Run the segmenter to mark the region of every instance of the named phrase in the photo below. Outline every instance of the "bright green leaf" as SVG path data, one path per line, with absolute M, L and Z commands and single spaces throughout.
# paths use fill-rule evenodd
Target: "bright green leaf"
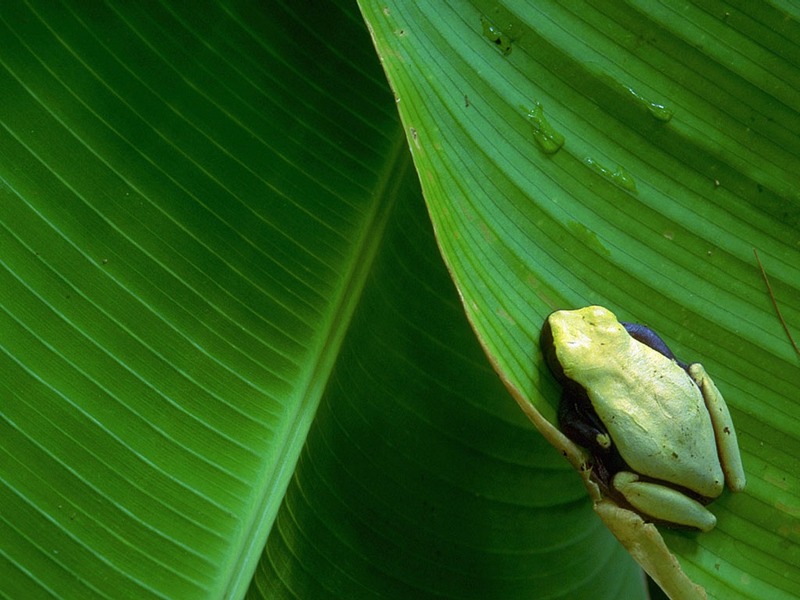
M 384 159 L 402 148 L 392 104 L 358 13 L 331 6 L 316 11 L 317 26 L 309 28 L 290 8 L 249 3 L 188 5 L 11 3 L 0 8 L 0 124 L 0 237 L 2 245 L 0 336 L 3 382 L 0 397 L 0 588 L 11 597 L 215 598 L 244 594 L 273 522 L 350 319 L 391 203 L 380 202 L 388 179 Z M 331 21 L 360 36 L 360 43 L 320 34 Z
M 672 8 L 522 6 L 416 3 L 362 5 L 398 99 L 393 101 L 355 6 L 238 3 L 4 3 L 0 11 L 0 235 L 2 254 L 0 293 L 0 592 L 10 597 L 239 597 L 249 588 L 252 597 L 633 597 L 642 592 L 637 570 L 593 515 L 577 477 L 526 421 L 485 361 L 438 256 L 414 181 L 421 179 L 441 247 L 481 341 L 502 375 L 552 419 L 558 392 L 539 366 L 535 340 L 543 316 L 555 305 L 603 302 L 628 317 L 649 321 L 684 354 L 701 357 L 733 405 L 750 479 L 747 493 L 714 503 L 723 523 L 709 536 L 670 534 L 670 543 L 692 575 L 721 597 L 788 597 L 798 592 L 795 482 L 797 367 L 753 261 L 751 246 L 757 245 L 789 326 L 797 323 L 797 22 L 776 8 L 746 15 L 747 6 L 684 15 Z M 546 155 L 536 138 L 558 142 Z M 406 137 L 419 173 L 409 165 Z
M 725 393 L 737 426 L 749 480 L 746 493 L 721 497 L 713 506 L 721 522 L 712 534 L 664 532 L 687 573 L 717 598 L 795 597 L 799 592 L 796 461 L 800 449 L 798 361 L 772 305 L 752 250 L 758 248 L 785 320 L 796 333 L 800 322 L 800 195 L 797 176 L 800 167 L 800 25 L 790 6 L 627 3 L 380 3 L 361 3 L 395 94 L 440 246 L 477 334 L 509 388 L 553 423 L 558 393 L 538 359 L 537 340 L 543 317 L 556 308 L 603 304 L 624 319 L 646 323 L 664 335 L 679 356 L 702 361 Z

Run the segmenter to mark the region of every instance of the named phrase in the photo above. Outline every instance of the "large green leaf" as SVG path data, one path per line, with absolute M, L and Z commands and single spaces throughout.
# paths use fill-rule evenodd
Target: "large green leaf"
M 0 236 L 2 247 L 0 337 L 3 379 L 0 403 L 0 588 L 4 597 L 215 598 L 242 594 L 249 584 L 349 322 L 391 203 L 382 199 L 391 188 L 393 161 L 403 147 L 390 97 L 356 7 L 318 6 L 313 21 L 277 4 L 53 3 L 9 2 L 0 8 L 0 157 Z M 330 23 L 339 23 L 341 37 L 323 32 Z
M 800 198 L 797 175 L 800 170 L 800 26 L 790 7 L 743 4 L 606 3 L 375 3 L 361 2 L 396 97 L 442 252 L 457 284 L 470 320 L 501 377 L 548 437 L 566 447 L 552 427 L 558 394 L 538 357 L 536 342 L 543 318 L 553 309 L 598 303 L 610 307 L 622 318 L 647 323 L 664 335 L 680 356 L 703 360 L 728 398 L 739 433 L 749 484 L 745 494 L 724 496 L 713 505 L 720 521 L 713 533 L 663 532 L 687 573 L 716 597 L 795 597 L 799 592 L 796 457 L 800 452 L 799 361 L 782 330 L 752 251 L 757 247 L 786 320 L 795 330 L 800 318 Z
M 361 597 L 642 597 L 638 571 L 594 516 L 579 480 L 528 423 L 486 364 L 433 244 L 405 146 L 408 136 L 442 247 L 483 344 L 503 375 L 551 418 L 557 391 L 538 366 L 535 339 L 542 316 L 555 304 L 601 301 L 657 326 L 679 349 L 701 356 L 733 404 L 751 480 L 747 495 L 714 504 L 728 522 L 710 536 L 671 535 L 670 544 L 708 588 L 772 598 L 797 592 L 795 541 L 796 368 L 748 253 L 753 228 L 774 238 L 755 238 L 789 323 L 797 323 L 796 194 L 790 184 L 796 114 L 790 95 L 796 22 L 765 11 L 764 46 L 747 47 L 756 67 L 784 39 L 783 62 L 769 62 L 764 97 L 781 99 L 755 115 L 777 143 L 718 158 L 715 137 L 690 157 L 718 167 L 719 186 L 695 197 L 673 195 L 699 215 L 696 225 L 655 183 L 701 190 L 703 177 L 670 170 L 686 161 L 636 155 L 640 125 L 674 156 L 687 138 L 664 136 L 640 101 L 608 79 L 598 89 L 592 81 L 593 52 L 546 5 L 527 6 L 511 17 L 492 6 L 433 3 L 363 6 L 398 95 L 403 127 L 355 5 L 241 2 L 212 3 L 1 3 L 0 8 L 0 309 L 0 357 L 4 375 L 0 401 L 0 594 L 6 597 L 240 597 Z M 538 99 L 551 122 L 624 136 L 595 159 L 623 163 L 637 180 L 637 202 L 578 160 L 562 166 L 574 142 L 597 143 L 580 129 L 553 158 L 539 156 L 524 114 Z M 610 220 L 609 196 L 624 209 L 642 211 L 642 233 L 612 236 L 590 209 Z M 485 36 L 481 16 L 514 26 L 505 58 Z M 651 271 L 661 269 L 679 283 L 693 272 L 692 296 L 665 286 Z M 532 94 L 540 77 L 573 82 L 546 95 Z M 641 162 L 665 168 L 644 194 Z M 727 40 L 713 85 L 727 77 L 732 40 Z M 729 521 L 738 514 L 754 534 L 743 541 Z M 560 245 L 575 253 L 574 267 L 562 269 Z M 661 38 L 645 35 L 623 47 L 657 45 Z M 652 26 L 643 11 L 631 8 L 622 16 Z M 582 208 L 572 202 L 590 192 L 598 204 Z M 525 100 L 513 96 L 522 79 L 529 79 Z M 726 94 L 754 87 L 744 76 Z M 720 283 L 726 269 L 744 290 Z M 632 219 L 623 214 L 612 221 L 621 232 Z M 708 310 L 709 299 L 721 295 L 719 314 Z M 526 40 L 552 40 L 524 51 Z M 580 175 L 565 191 L 564 174 Z M 690 83 L 702 92 L 703 72 Z

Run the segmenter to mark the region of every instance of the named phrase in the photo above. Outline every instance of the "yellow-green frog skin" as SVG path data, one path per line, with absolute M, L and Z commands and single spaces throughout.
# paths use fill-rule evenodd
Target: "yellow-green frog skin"
M 716 525 L 716 517 L 703 505 L 720 496 L 726 482 L 731 491 L 743 490 L 746 482 L 735 431 L 726 402 L 700 363 L 688 365 L 677 360 L 661 338 L 645 326 L 619 322 L 613 313 L 599 305 L 575 310 L 554 312 L 548 318 L 542 333 L 542 347 L 551 369 L 564 387 L 559 413 L 559 424 L 567 436 L 593 452 L 601 480 L 639 512 L 658 520 L 708 531 Z

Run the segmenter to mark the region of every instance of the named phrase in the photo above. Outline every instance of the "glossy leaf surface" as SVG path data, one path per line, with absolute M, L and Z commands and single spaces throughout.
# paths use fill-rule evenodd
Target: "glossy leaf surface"
M 797 177 L 800 167 L 799 24 L 791 8 L 732 4 L 650 3 L 461 3 L 362 3 L 397 100 L 442 252 L 457 284 L 470 319 L 489 356 L 511 389 L 553 423 L 558 393 L 544 367 L 536 360 L 538 331 L 545 316 L 554 309 L 600 304 L 611 308 L 621 319 L 646 323 L 662 334 L 681 358 L 702 361 L 728 399 L 737 428 L 750 484 L 744 494 L 726 495 L 712 505 L 721 522 L 712 534 L 664 532 L 689 575 L 719 598 L 793 597 L 800 584 L 795 552 L 797 491 L 794 475 L 798 442 L 798 360 L 775 312 L 753 252 L 757 247 L 786 322 L 796 332 L 800 316 L 800 239 Z
M 12 3 L 0 8 L 0 75 L 2 268 L 0 272 L 2 390 L 0 450 L 0 582 L 9 597 L 217 598 L 246 591 L 348 325 L 390 203 L 378 202 L 389 177 L 386 166 L 401 148 L 394 109 L 358 14 L 332 5 L 316 13 L 317 27 L 280 5 L 209 3 L 196 5 Z M 343 25 L 341 40 L 321 30 L 329 21 Z
M 437 254 L 414 180 L 420 177 L 440 244 L 474 326 L 499 371 L 552 419 L 557 389 L 539 363 L 535 340 L 544 315 L 555 306 L 600 302 L 661 331 L 683 357 L 700 356 L 734 408 L 751 484 L 746 493 L 713 504 L 722 524 L 712 535 L 669 534 L 686 568 L 717 597 L 789 597 L 798 593 L 794 535 L 797 368 L 751 255 L 757 245 L 789 326 L 798 322 L 797 191 L 796 21 L 776 8 L 748 15 L 746 6 L 704 10 L 608 4 L 573 12 L 555 5 L 439 3 L 362 4 L 401 108 L 402 128 L 356 5 L 233 2 L 189 4 L 28 2 L 0 7 L 0 125 L 0 362 L 0 591 L 10 597 L 240 597 L 247 589 L 252 597 L 633 597 L 642 590 L 638 571 L 595 518 L 577 477 L 525 420 L 484 360 Z

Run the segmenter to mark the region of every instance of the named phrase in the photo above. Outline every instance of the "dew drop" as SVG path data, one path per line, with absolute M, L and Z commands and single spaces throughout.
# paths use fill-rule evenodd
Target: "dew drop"
M 547 154 L 555 154 L 563 145 L 565 140 L 563 135 L 554 129 L 544 116 L 542 104 L 536 102 L 533 109 L 520 106 L 527 113 L 527 117 L 532 126 L 534 138 L 541 150 Z
M 588 157 L 584 159 L 584 163 L 596 172 L 614 184 L 621 188 L 634 193 L 637 193 L 636 183 L 632 176 L 623 168 L 619 166 L 613 171 L 609 168 L 604 166 L 593 158 Z
M 482 17 L 481 19 L 484 37 L 496 46 L 501 52 L 505 56 L 509 55 L 512 50 L 512 42 L 511 38 L 493 23 L 486 18 Z
M 659 121 L 666 122 L 670 121 L 673 115 L 672 111 L 664 105 L 650 100 L 640 94 L 630 86 L 624 86 L 628 93 L 647 109 L 650 114 Z

